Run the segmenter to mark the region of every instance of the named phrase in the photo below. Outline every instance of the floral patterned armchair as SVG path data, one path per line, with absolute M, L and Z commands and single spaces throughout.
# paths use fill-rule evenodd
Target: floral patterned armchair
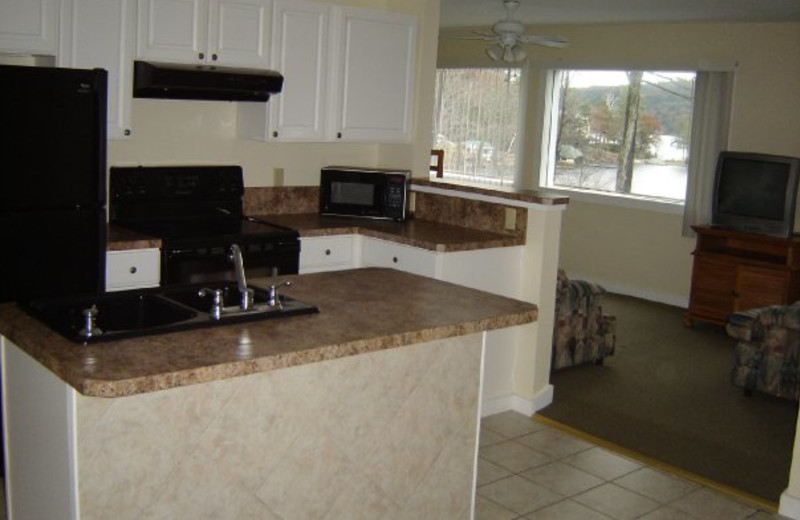
M 563 269 L 558 269 L 553 339 L 552 369 L 555 370 L 584 363 L 593 362 L 601 365 L 604 358 L 613 354 L 615 347 L 615 317 L 602 314 L 601 299 L 607 293 L 601 286 L 583 280 L 570 280 Z
M 737 340 L 734 350 L 734 365 L 732 373 L 733 384 L 744 388 L 745 395 L 750 395 L 754 390 L 784 398 L 796 400 L 800 397 L 800 376 L 798 372 L 798 365 L 800 358 L 800 301 L 790 305 L 773 305 L 731 314 L 726 325 L 727 334 Z

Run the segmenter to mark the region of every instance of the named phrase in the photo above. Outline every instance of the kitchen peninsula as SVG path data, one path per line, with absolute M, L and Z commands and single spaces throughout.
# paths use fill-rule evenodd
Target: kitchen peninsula
M 319 314 L 146 337 L 85 346 L 70 343 L 12 305 L 0 305 L 9 472 L 6 479 L 12 518 L 413 518 L 469 518 L 472 505 L 483 350 L 486 331 L 535 322 L 538 313 L 535 305 L 389 269 L 359 269 L 288 277 L 295 283 L 286 294 L 319 306 Z

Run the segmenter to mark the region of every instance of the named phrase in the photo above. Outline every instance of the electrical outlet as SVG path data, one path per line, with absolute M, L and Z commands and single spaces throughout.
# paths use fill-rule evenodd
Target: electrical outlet
M 273 168 L 273 186 L 279 187 L 284 185 L 284 168 Z
M 504 226 L 505 230 L 512 231 L 516 230 L 517 209 L 513 208 L 505 208 L 505 221 Z

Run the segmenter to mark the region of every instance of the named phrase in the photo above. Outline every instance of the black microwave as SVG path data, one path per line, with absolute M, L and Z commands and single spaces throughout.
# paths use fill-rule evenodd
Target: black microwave
M 405 221 L 410 171 L 357 168 L 355 167 L 329 166 L 321 169 L 320 184 L 320 213 L 324 215 L 348 216 Z

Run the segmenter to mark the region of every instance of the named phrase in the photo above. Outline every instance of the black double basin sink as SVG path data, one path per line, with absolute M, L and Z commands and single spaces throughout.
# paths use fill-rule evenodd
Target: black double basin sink
M 251 307 L 243 311 L 240 306 L 241 294 L 235 282 L 220 282 L 108 293 L 102 295 L 39 300 L 22 304 L 24 309 L 71 341 L 85 344 L 199 328 L 211 327 L 243 322 L 286 317 L 319 312 L 317 307 L 281 294 L 271 300 L 268 290 L 257 287 L 248 287 L 253 291 Z M 215 313 L 212 308 L 212 295 L 204 288 L 220 292 L 220 305 Z

